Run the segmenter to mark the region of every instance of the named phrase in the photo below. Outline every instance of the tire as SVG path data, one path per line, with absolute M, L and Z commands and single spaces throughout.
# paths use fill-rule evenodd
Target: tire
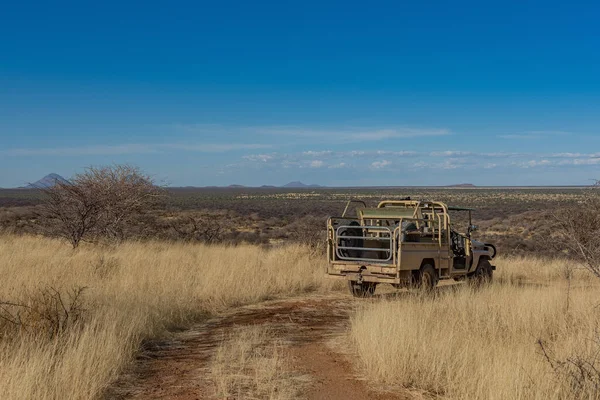
M 437 284 L 439 280 L 438 274 L 434 267 L 429 264 L 425 264 L 420 268 L 418 276 L 418 281 L 417 283 L 420 288 L 425 291 L 430 291 L 434 289 Z
M 492 267 L 488 259 L 483 259 L 485 260 L 480 260 L 478 265 L 476 269 L 473 274 L 469 276 L 469 280 L 473 285 L 478 286 L 491 283 L 493 278 L 493 272 Z
M 361 298 L 370 297 L 374 295 L 377 283 L 373 282 L 365 282 L 359 283 L 356 281 L 348 281 L 348 286 L 351 294 L 355 297 Z
M 347 239 L 343 236 L 362 236 L 363 234 L 362 230 L 359 223 L 355 221 L 353 221 L 348 225 L 353 226 L 357 226 L 357 228 L 347 228 L 341 231 L 339 241 L 341 246 L 356 247 L 363 247 L 364 244 L 362 239 Z M 340 254 L 345 257 L 354 258 L 360 258 L 362 254 L 362 250 L 344 249 L 340 249 Z

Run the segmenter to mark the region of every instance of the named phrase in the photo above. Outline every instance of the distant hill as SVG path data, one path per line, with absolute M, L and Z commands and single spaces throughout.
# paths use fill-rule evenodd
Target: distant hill
M 472 188 L 477 187 L 473 184 L 469 183 L 464 183 L 460 184 L 449 185 L 446 187 L 464 188 Z
M 261 188 L 276 188 L 276 186 L 270 185 L 262 185 Z
M 299 181 L 294 181 L 282 186 L 285 188 L 317 188 L 322 186 L 314 184 L 307 185 Z
M 27 185 L 25 188 L 33 189 L 38 188 L 48 188 L 54 186 L 58 182 L 64 183 L 68 183 L 68 180 L 59 175 L 55 173 L 52 173 L 47 175 L 41 179 L 33 183 Z
M 246 186 L 237 184 L 231 184 L 233 185 L 229 185 L 228 188 L 243 188 Z

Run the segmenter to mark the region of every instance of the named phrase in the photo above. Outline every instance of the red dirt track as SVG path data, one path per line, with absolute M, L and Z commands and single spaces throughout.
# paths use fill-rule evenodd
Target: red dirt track
M 372 392 L 356 373 L 348 357 L 327 343 L 343 336 L 348 326 L 349 312 L 356 303 L 355 299 L 344 295 L 314 296 L 273 301 L 239 308 L 196 325 L 185 331 L 175 333 L 167 340 L 148 343 L 135 363 L 109 391 L 108 398 L 161 399 L 193 400 L 215 398 L 212 386 L 208 378 L 210 360 L 225 334 L 235 327 L 267 324 L 288 346 L 288 352 L 295 370 L 311 377 L 311 386 L 302 394 L 305 399 L 357 400 L 362 399 L 404 399 L 408 397 L 387 393 Z

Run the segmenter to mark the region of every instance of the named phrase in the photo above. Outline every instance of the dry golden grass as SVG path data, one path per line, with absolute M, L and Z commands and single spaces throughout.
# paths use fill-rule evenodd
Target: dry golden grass
M 59 241 L 32 237 L 0 236 L 0 277 L 0 302 L 16 303 L 1 305 L 0 318 L 0 399 L 98 399 L 135 355 L 143 339 L 162 335 L 167 330 L 233 306 L 318 290 L 327 291 L 341 284 L 324 278 L 324 257 L 310 254 L 308 247 L 290 246 L 268 250 L 253 246 L 226 247 L 162 243 L 128 243 L 115 248 L 87 246 L 74 250 Z M 405 388 L 420 396 L 466 399 L 543 399 L 598 398 L 594 379 L 581 378 L 578 362 L 584 360 L 600 370 L 598 332 L 600 325 L 600 284 L 580 269 L 560 261 L 550 262 L 528 258 L 506 258 L 497 260 L 498 269 L 494 285 L 477 290 L 464 285 L 442 287 L 434 296 L 402 292 L 394 299 L 364 301 L 353 316 L 349 335 L 358 353 L 357 369 L 375 385 Z M 236 331 L 226 338 L 212 362 L 212 377 L 219 395 L 237 397 L 250 394 L 258 398 L 293 398 L 296 386 L 286 371 L 279 344 L 260 328 Z M 537 341 L 541 340 L 552 360 L 571 360 L 552 369 Z M 79 302 L 72 303 L 72 292 L 79 287 L 86 287 Z
M 230 399 L 263 399 L 282 400 L 295 399 L 299 397 L 301 388 L 306 385 L 306 380 L 300 375 L 293 372 L 290 361 L 284 351 L 284 344 L 265 326 L 248 326 L 239 328 L 227 335 L 217 349 L 211 364 L 211 378 L 215 385 L 215 393 L 217 398 Z
M 143 339 L 163 334 L 167 329 L 197 320 L 204 314 L 217 312 L 227 307 L 315 290 L 330 290 L 335 282 L 323 278 L 323 257 L 313 255 L 303 246 L 291 246 L 268 250 L 253 246 L 228 247 L 161 243 L 128 243 L 115 248 L 84 246 L 76 250 L 58 241 L 32 237 L 0 236 L 0 274 L 2 278 L 0 301 L 17 303 L 28 307 L 4 306 L 2 316 L 21 315 L 23 324 L 19 326 L 5 320 L 0 321 L 0 399 L 97 399 L 131 360 Z M 69 290 L 77 287 L 86 287 L 80 309 L 69 310 Z M 62 311 L 61 301 L 65 304 L 69 315 Z M 73 313 L 81 315 L 77 321 L 72 320 Z
M 359 354 L 357 368 L 373 385 L 408 388 L 419 397 L 438 397 L 456 399 L 558 399 L 599 398 L 598 376 L 586 376 L 577 366 L 577 360 L 587 360 L 589 370 L 600 367 L 598 338 L 600 293 L 600 285 L 581 269 L 573 272 L 570 290 L 566 277 L 573 266 L 559 261 L 548 262 L 524 258 L 497 260 L 496 283 L 480 289 L 459 285 L 440 287 L 434 296 L 407 294 L 392 300 L 371 302 L 360 308 L 352 319 L 350 336 Z M 571 361 L 564 364 L 556 363 L 552 369 L 537 340 L 542 340 L 551 359 Z

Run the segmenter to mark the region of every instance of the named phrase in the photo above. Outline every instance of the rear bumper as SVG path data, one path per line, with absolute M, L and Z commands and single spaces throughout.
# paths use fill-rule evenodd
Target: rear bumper
M 380 276 L 368 274 L 354 273 L 346 273 L 338 276 L 332 275 L 330 276 L 338 277 L 345 280 L 352 281 L 363 282 L 386 283 L 395 284 L 399 283 L 399 279 L 394 276 Z
M 330 277 L 340 279 L 355 281 L 360 281 L 382 283 L 399 283 L 400 279 L 399 280 L 397 268 L 386 265 L 364 265 L 340 263 L 330 263 L 328 266 L 327 273 Z

